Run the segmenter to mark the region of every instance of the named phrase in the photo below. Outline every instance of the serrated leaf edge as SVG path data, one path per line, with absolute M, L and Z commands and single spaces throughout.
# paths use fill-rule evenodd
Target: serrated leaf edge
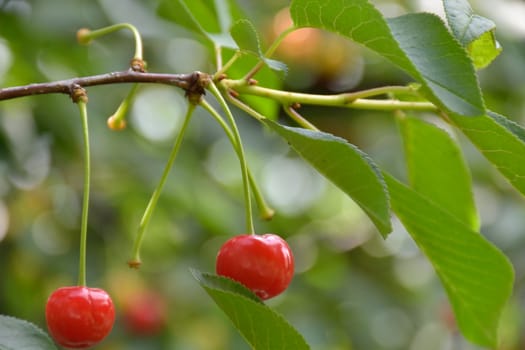
M 29 327 L 38 333 L 38 335 L 42 336 L 49 341 L 49 345 L 56 349 L 56 348 L 53 341 L 49 335 L 48 333 L 47 333 L 42 329 L 33 323 L 26 320 L 11 316 L 7 315 L 4 315 L 0 314 L 0 319 L 2 318 L 8 320 L 16 321 L 18 323 Z M 18 350 L 20 349 L 8 348 L 0 348 L 2 350 Z M 2 346 L 1 344 L 0 342 L 0 346 Z

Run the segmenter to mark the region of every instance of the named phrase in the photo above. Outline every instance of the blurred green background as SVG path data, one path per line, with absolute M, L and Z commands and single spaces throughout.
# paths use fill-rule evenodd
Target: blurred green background
M 88 285 L 106 289 L 114 298 L 119 316 L 112 334 L 96 349 L 164 349 L 209 350 L 250 348 L 193 278 L 188 268 L 213 271 L 216 252 L 224 241 L 244 230 L 244 210 L 238 161 L 221 129 L 200 109 L 196 113 L 148 231 L 142 252 L 143 266 L 138 272 L 127 267 L 135 232 L 150 195 L 158 181 L 185 110 L 184 94 L 173 87 L 142 85 L 129 117 L 127 130 L 113 133 L 105 124 L 131 86 L 117 85 L 88 88 L 93 167 L 88 249 Z M 394 217 L 395 231 L 384 241 L 358 207 L 291 152 L 286 144 L 248 117 L 235 110 L 252 170 L 269 202 L 278 211 L 272 222 L 255 221 L 258 233 L 273 232 L 287 238 L 296 255 L 297 273 L 288 291 L 268 302 L 301 332 L 314 349 L 332 350 L 355 349 L 395 350 L 476 349 L 457 333 L 446 297 L 433 270 Z M 0 102 L 0 313 L 26 319 L 45 329 L 44 306 L 48 295 L 56 288 L 77 283 L 78 245 L 83 172 L 81 131 L 77 108 L 65 95 L 45 95 Z M 143 36 L 146 58 L 151 72 L 187 73 L 196 70 L 213 72 L 214 67 L 206 49 L 186 31 L 156 16 L 157 1 L 119 0 L 78 1 L 50 0 L 42 1 L 0 0 L 0 87 L 22 85 L 127 69 L 133 50 L 132 36 L 126 32 L 112 34 L 84 47 L 76 43 L 75 33 L 80 27 L 96 28 L 125 21 L 136 25 Z M 408 82 L 407 76 L 371 53 L 336 36 L 304 29 L 284 44 L 276 55 L 291 69 L 283 82 L 286 89 L 320 93 L 333 93 Z M 473 172 L 476 200 L 482 221 L 482 233 L 508 254 L 516 270 L 515 294 L 502 320 L 503 349 L 524 349 L 525 202 L 461 135 L 457 135 Z M 472 1 L 475 10 L 496 21 L 503 54 L 488 68 L 479 73 L 488 107 L 525 124 L 525 6 L 522 1 Z M 393 116 L 383 112 L 303 108 L 302 113 L 321 129 L 348 139 L 373 157 L 384 168 L 404 178 L 402 146 Z M 123 316 L 135 296 L 154 291 L 166 311 L 164 326 L 154 335 L 142 335 L 129 329 Z M 286 26 L 287 0 L 239 0 L 241 6 L 259 30 L 265 44 Z M 388 16 L 422 10 L 441 11 L 441 1 L 373 1 Z

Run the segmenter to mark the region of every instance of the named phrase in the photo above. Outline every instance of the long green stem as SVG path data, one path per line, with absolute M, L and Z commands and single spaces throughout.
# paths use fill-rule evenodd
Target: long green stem
M 279 46 L 286 37 L 287 36 L 296 30 L 301 29 L 294 26 L 292 26 L 287 29 L 281 32 L 278 37 L 274 40 L 270 47 L 269 47 L 265 53 L 265 57 L 269 58 L 272 57 L 275 52 Z
M 248 176 L 252 192 L 258 208 L 260 217 L 264 220 L 271 220 L 275 214 L 275 210 L 270 207 L 266 202 L 264 197 L 257 184 L 252 174 L 248 168 Z
M 290 117 L 293 120 L 302 127 L 306 129 L 314 130 L 315 131 L 320 131 L 316 126 L 312 124 L 302 116 L 291 106 L 283 106 L 284 110 Z M 226 96 L 230 102 L 248 114 L 252 116 L 259 121 L 266 119 L 265 117 L 238 99 L 231 95 Z
M 254 118 L 259 121 L 266 119 L 266 117 L 249 106 L 240 100 L 236 98 L 230 94 L 227 94 L 227 99 L 234 105 Z
M 78 286 L 86 286 L 86 261 L 88 214 L 89 205 L 90 183 L 90 151 L 89 138 L 88 123 L 86 102 L 82 101 L 77 102 L 79 108 L 82 125 L 84 149 L 84 173 L 83 196 L 81 219 L 80 249 L 79 258 L 79 263 Z
M 293 120 L 302 127 L 306 129 L 317 131 L 319 131 L 319 130 L 316 126 L 312 124 L 301 115 L 291 106 L 285 106 L 284 109 L 285 111 L 290 117 Z
M 215 45 L 214 50 L 216 63 L 217 71 L 218 71 L 215 75 L 216 77 L 219 73 L 220 70 L 222 74 L 223 65 L 222 54 L 222 46 L 218 45 Z
M 263 195 L 256 182 L 252 173 L 248 166 L 248 176 L 250 184 L 251 189 L 258 208 L 260 217 L 264 219 L 264 220 L 268 220 L 272 218 L 275 212 L 266 202 Z M 239 156 L 239 150 L 237 142 L 231 129 L 215 109 L 204 100 L 201 100 L 201 106 L 210 113 L 211 116 L 217 121 L 224 131 L 233 147 L 237 155 Z
M 143 46 L 141 37 L 139 32 L 136 27 L 128 23 L 120 23 L 109 26 L 95 30 L 83 30 L 81 33 L 79 30 L 79 40 L 82 43 L 88 43 L 92 40 L 97 38 L 114 32 L 123 29 L 129 29 L 132 33 L 134 37 L 135 45 L 135 51 L 134 58 L 142 60 L 143 58 Z
M 255 233 L 252 211 L 250 189 L 250 183 L 248 173 L 248 169 L 245 155 L 239 131 L 233 116 L 226 102 L 218 89 L 214 83 L 210 82 L 208 88 L 216 98 L 224 111 L 231 125 L 232 135 L 235 141 L 233 144 L 236 149 L 240 164 L 242 176 L 244 197 L 245 197 L 245 203 L 246 225 L 247 233 Z M 218 113 L 204 101 L 200 103 L 213 115 Z M 215 116 L 216 119 L 223 119 L 219 117 Z
M 220 82 L 223 87 L 232 89 L 238 93 L 243 94 L 265 97 L 279 101 L 284 105 L 289 105 L 294 103 L 298 103 L 308 105 L 315 105 L 361 109 L 390 111 L 395 110 L 437 111 L 439 109 L 435 105 L 429 102 L 402 101 L 398 100 L 382 99 L 367 99 L 366 97 L 381 95 L 391 92 L 396 92 L 415 93 L 414 87 L 408 86 L 390 86 L 355 92 L 331 95 L 325 95 L 302 93 L 285 91 L 247 84 L 241 80 L 233 80 L 225 79 Z
M 182 126 L 178 134 L 164 169 L 160 180 L 149 201 L 139 225 L 137 235 L 134 242 L 132 259 L 128 263 L 129 267 L 137 268 L 141 265 L 140 250 L 144 237 L 147 228 L 157 203 L 163 188 L 180 148 L 182 141 L 195 107 L 195 105 L 190 103 L 187 110 Z

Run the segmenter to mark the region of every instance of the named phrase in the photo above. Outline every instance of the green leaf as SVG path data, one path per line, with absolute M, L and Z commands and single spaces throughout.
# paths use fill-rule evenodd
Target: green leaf
M 496 26 L 494 22 L 484 17 L 475 14 L 467 0 L 443 0 L 447 20 L 452 31 L 455 37 L 460 41 L 463 46 L 467 48 L 475 66 L 479 69 L 483 68 L 490 64 L 502 51 L 501 47 L 495 38 L 495 30 Z
M 256 78 L 260 84 L 270 88 L 279 89 L 282 85 L 282 80 L 271 71 L 286 72 L 287 68 L 285 64 L 278 61 L 265 58 L 261 51 L 258 35 L 253 25 L 247 20 L 243 20 L 243 15 L 235 0 L 224 1 L 220 0 L 210 1 L 199 0 L 195 1 L 185 0 L 162 0 L 157 10 L 160 16 L 172 21 L 198 35 L 203 42 L 207 45 L 211 52 L 215 52 L 217 46 L 222 48 L 223 62 L 227 62 L 234 52 L 240 49 L 253 54 L 244 56 L 237 60 L 233 66 L 228 69 L 228 78 L 239 79 L 243 77 L 262 59 L 267 64 L 257 73 Z M 278 105 L 276 101 L 253 96 L 247 96 L 241 98 L 260 113 L 268 118 L 275 119 L 278 112 Z
M 215 6 L 220 27 L 222 33 L 228 32 L 235 21 L 239 20 L 245 17 L 244 13 L 238 5 L 236 0 L 226 0 L 228 1 L 220 0 L 214 0 Z
M 488 111 L 488 116 L 498 123 L 498 124 L 502 126 L 523 142 L 525 143 L 525 128 L 519 124 L 501 115 L 491 111 Z
M 518 191 L 525 195 L 525 131 L 518 124 L 514 123 L 502 116 L 490 111 L 487 115 L 471 118 L 467 118 L 453 114 L 449 115 L 450 120 L 458 127 L 483 154 L 507 179 Z
M 432 264 L 446 291 L 453 308 L 458 325 L 463 335 L 472 342 L 495 349 L 498 342 L 497 331 L 502 310 L 511 295 L 514 278 L 513 268 L 506 256 L 482 236 L 422 195 L 402 184 L 386 173 L 385 177 L 391 197 L 392 208 L 416 243 Z
M 0 315 L 0 349 L 5 350 L 57 350 L 54 344 L 47 334 L 39 328 L 33 324 L 23 320 L 8 316 Z
M 251 22 L 245 19 L 236 21 L 230 31 L 231 35 L 241 50 L 248 52 L 256 56 L 267 64 L 267 66 L 276 71 L 286 73 L 287 71 L 287 66 L 283 63 L 279 61 L 266 58 L 261 48 L 259 37 L 255 28 Z
M 481 36 L 482 34 L 495 28 L 495 24 L 490 20 L 481 16 L 474 14 L 473 10 L 467 0 L 443 0 L 444 7 L 448 23 L 455 37 L 460 41 L 462 45 L 466 46 Z
M 214 7 L 214 2 L 203 0 L 163 0 L 159 5 L 157 12 L 160 16 L 169 20 L 200 36 L 209 44 L 213 44 L 225 47 L 236 48 L 237 46 L 230 36 L 228 32 L 232 22 L 241 16 L 241 12 L 234 1 L 230 0 L 226 2 L 217 0 Z
M 437 205 L 447 210 L 450 214 L 473 230 L 479 230 L 479 219 L 474 200 L 470 173 L 459 146 L 450 136 L 447 132 L 433 125 L 415 118 L 407 117 L 400 120 L 400 124 L 403 137 L 410 184 L 415 191 L 431 200 Z
M 385 236 L 391 231 L 391 226 L 389 208 L 389 199 L 383 177 L 371 159 L 363 152 L 345 140 L 325 132 L 306 130 L 306 129 L 283 126 L 269 120 L 263 122 L 281 136 L 297 151 L 299 155 L 307 161 L 323 175 L 347 194 L 361 207 L 373 222 L 379 231 Z
M 260 46 L 259 37 L 254 26 L 250 21 L 245 19 L 242 19 L 236 22 L 235 22 L 230 31 L 230 33 L 240 49 L 251 53 L 258 56 L 261 54 L 261 50 Z
M 216 289 L 226 291 L 243 296 L 252 300 L 257 303 L 264 304 L 260 298 L 249 289 L 234 280 L 213 274 L 203 273 L 195 269 L 191 269 L 191 271 L 194 276 L 202 285 L 212 289 Z
M 249 344 L 256 350 L 268 350 L 283 349 L 306 350 L 310 348 L 302 336 L 280 315 L 267 306 L 256 296 L 249 290 L 240 284 L 230 279 L 223 277 L 192 270 L 194 276 L 205 290 L 230 319 Z
M 266 66 L 261 69 L 256 76 L 261 85 L 278 89 L 282 86 L 282 82 L 281 78 L 287 73 L 287 67 L 284 63 L 274 60 L 266 58 L 261 49 L 259 37 L 255 28 L 251 22 L 244 19 L 235 22 L 230 31 L 232 37 L 238 46 L 240 50 L 251 54 L 251 57 L 242 57 L 236 61 L 235 65 L 228 70 L 228 76 L 234 79 L 243 77 L 261 60 L 265 61 Z M 241 98 L 257 111 L 268 118 L 275 119 L 278 113 L 279 105 L 275 100 L 271 100 L 254 96 L 242 96 Z M 277 76 L 268 69 L 278 73 L 282 73 L 281 76 Z
M 477 40 L 473 41 L 467 48 L 475 66 L 478 70 L 486 67 L 501 53 L 502 49 L 500 45 L 496 40 L 494 31 L 488 31 L 480 36 Z
M 279 111 L 280 104 L 275 100 L 261 97 L 248 95 L 241 95 L 240 99 L 261 114 L 272 120 L 277 118 Z M 227 73 L 229 78 L 234 79 L 241 79 L 260 61 L 255 55 L 243 55 L 237 60 L 233 66 L 228 69 Z M 255 76 L 261 86 L 263 86 L 275 89 L 280 89 L 282 86 L 283 80 L 269 68 L 266 64 Z M 235 50 L 228 49 L 224 49 L 223 61 L 226 62 L 233 54 Z
M 161 16 L 176 23 L 193 32 L 208 37 L 208 33 L 216 33 L 220 32 L 220 27 L 210 2 L 203 0 L 163 0 L 160 4 L 156 12 Z
M 388 59 L 411 75 L 422 84 L 422 91 L 428 99 L 444 109 L 465 116 L 476 116 L 484 114 L 484 105 L 472 62 L 465 51 L 448 30 L 440 18 L 434 15 L 426 13 L 410 14 L 385 20 L 379 11 L 366 0 L 293 0 L 290 10 L 293 21 L 297 27 L 315 27 L 338 33 L 369 48 Z

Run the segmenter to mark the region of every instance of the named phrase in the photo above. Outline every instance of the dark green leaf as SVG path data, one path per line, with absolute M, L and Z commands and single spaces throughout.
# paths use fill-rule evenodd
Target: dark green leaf
M 522 127 L 493 112 L 489 112 L 487 115 L 471 118 L 467 118 L 452 114 L 449 116 L 451 121 L 458 127 L 483 154 L 507 179 L 518 191 L 525 195 L 525 133 Z
M 481 16 L 474 14 L 473 10 L 467 0 L 443 0 L 444 7 L 448 23 L 455 37 L 460 41 L 463 46 L 466 46 L 481 36 L 482 34 L 495 28 L 495 24 L 490 20 Z
M 54 344 L 46 333 L 32 323 L 8 316 L 0 315 L 0 349 L 5 350 L 57 350 Z
M 235 281 L 223 277 L 192 270 L 193 274 L 200 284 L 216 303 L 226 314 L 253 349 L 260 350 L 292 349 L 297 350 L 305 350 L 310 348 L 303 338 L 285 319 L 263 303 L 250 291 Z
M 262 303 L 262 300 L 255 294 L 250 290 L 239 283 L 231 279 L 216 275 L 212 274 L 203 273 L 194 269 L 190 269 L 195 278 L 200 282 L 202 286 L 206 286 L 207 288 L 224 290 L 225 291 L 229 291 L 236 294 L 242 295 L 258 303 Z
M 474 13 L 473 10 L 467 0 L 443 0 L 445 11 L 450 28 L 457 39 L 467 48 L 474 63 L 477 68 L 484 68 L 500 54 L 501 48 L 495 38 L 495 22 Z
M 400 122 L 404 144 L 410 182 L 411 187 L 419 193 L 431 200 L 437 205 L 447 210 L 452 216 L 461 221 L 472 230 L 479 230 L 479 219 L 473 197 L 471 176 L 460 149 L 456 142 L 443 130 L 433 125 L 415 118 L 405 117 Z
M 525 128 L 519 124 L 501 115 L 491 111 L 489 111 L 488 116 L 509 131 L 515 136 L 519 138 L 521 141 L 525 143 Z
M 484 105 L 472 62 L 465 51 L 437 16 L 426 13 L 411 14 L 385 20 L 379 11 L 366 0 L 293 0 L 290 11 L 296 27 L 314 27 L 336 32 L 358 42 L 388 59 L 410 74 L 423 85 L 423 93 L 432 101 L 444 109 L 466 116 L 476 116 L 484 114 Z
M 502 310 L 511 295 L 514 277 L 513 268 L 505 255 L 483 237 L 425 197 L 402 184 L 386 173 L 385 177 L 391 197 L 392 208 L 414 240 L 433 265 L 449 297 L 457 322 L 462 333 L 466 338 L 479 345 L 495 348 L 498 342 L 497 334 L 499 321 Z
M 347 194 L 362 208 L 374 223 L 380 232 L 385 236 L 391 231 L 388 195 L 383 178 L 373 161 L 363 152 L 342 138 L 323 132 L 283 126 L 269 120 L 264 120 L 267 125 L 281 136 L 307 161 L 323 175 Z

